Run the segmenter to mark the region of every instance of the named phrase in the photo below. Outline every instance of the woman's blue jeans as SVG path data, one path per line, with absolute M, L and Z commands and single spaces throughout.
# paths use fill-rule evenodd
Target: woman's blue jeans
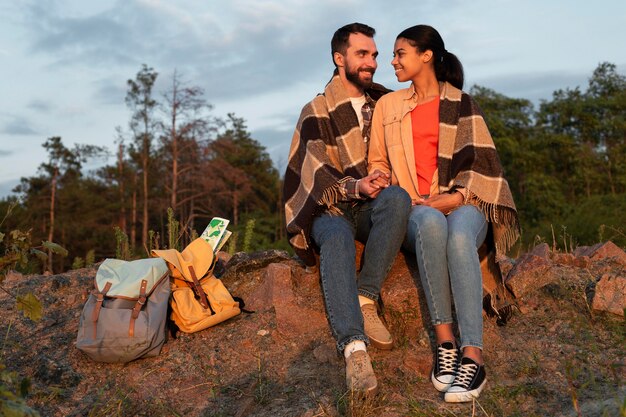
M 311 237 L 320 249 L 320 268 L 321 284 L 330 326 L 337 343 L 337 349 L 342 352 L 346 344 L 358 339 L 369 343 L 364 333 L 363 320 L 358 298 L 360 294 L 377 301 L 384 280 L 397 254 L 404 239 L 411 202 L 409 195 L 401 187 L 391 186 L 386 188 L 374 199 L 353 204 L 347 203 L 338 204 L 344 215 L 322 214 L 314 219 L 312 227 Z M 362 268 L 357 278 L 355 258 L 355 239 L 365 243 Z
M 454 301 L 462 349 L 466 346 L 483 348 L 482 289 L 482 275 L 477 251 L 486 237 L 488 226 L 485 216 L 479 209 L 472 205 L 463 205 L 446 216 L 436 209 L 421 205 L 415 205 L 411 210 L 404 247 L 416 254 L 419 273 L 433 325 L 453 323 L 452 301 Z

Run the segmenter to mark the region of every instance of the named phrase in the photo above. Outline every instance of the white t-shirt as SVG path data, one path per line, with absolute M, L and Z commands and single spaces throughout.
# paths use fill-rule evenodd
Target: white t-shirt
M 352 106 L 353 107 L 358 119 L 360 128 L 362 130 L 364 125 L 362 111 L 361 113 L 362 106 L 366 103 L 366 99 L 364 94 L 363 96 L 359 97 L 350 97 L 351 102 Z

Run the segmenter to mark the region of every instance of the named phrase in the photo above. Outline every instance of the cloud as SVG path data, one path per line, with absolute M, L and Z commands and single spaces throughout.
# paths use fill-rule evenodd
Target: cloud
M 343 22 L 342 17 L 354 6 L 348 3 L 338 3 L 327 0 L 303 15 L 301 11 L 307 2 L 293 0 L 289 2 L 239 0 L 228 4 L 207 4 L 203 1 L 188 1 L 177 7 L 162 1 L 151 0 L 133 1 L 118 1 L 108 8 L 89 15 L 72 15 L 71 9 L 32 2 L 27 9 L 24 24 L 35 28 L 30 50 L 34 53 L 48 55 L 56 61 L 50 66 L 61 70 L 69 65 L 80 65 L 96 68 L 111 67 L 112 72 L 127 71 L 128 67 L 137 68 L 144 62 L 161 72 L 177 68 L 200 82 L 210 96 L 219 99 L 245 94 L 259 94 L 300 81 L 303 73 L 313 73 L 323 68 L 332 69 L 329 51 L 330 34 Z M 99 91 L 100 97 L 107 101 L 107 92 Z
M 294 127 L 295 127 L 295 119 L 290 129 L 281 129 L 267 128 L 252 130 L 251 135 L 252 137 L 263 145 L 281 175 L 284 173 L 287 164 L 288 154 Z
M 20 180 L 18 179 L 12 179 L 14 180 L 3 181 L 5 182 L 0 182 L 0 198 L 3 198 L 12 194 L 13 194 L 13 190 L 16 186 L 20 184 Z
M 122 64 L 127 62 L 142 49 L 132 32 L 133 24 L 138 19 L 130 19 L 129 8 L 125 6 L 126 2 L 119 2 L 110 9 L 106 11 L 87 16 L 71 16 L 68 12 L 48 2 L 44 3 L 32 3 L 26 8 L 24 17 L 25 23 L 34 26 L 31 48 L 34 53 L 48 54 L 56 58 L 56 63 L 53 67 L 63 68 L 67 63 L 78 63 L 83 65 Z
M 44 113 L 49 113 L 53 108 L 53 106 L 51 102 L 45 100 L 37 99 L 33 99 L 27 104 L 27 108 L 35 110 Z
M 25 118 L 20 116 L 12 116 L 10 121 L 7 122 L 0 130 L 0 132 L 10 135 L 35 135 L 39 134 L 38 130 L 34 127 L 32 123 Z
M 93 82 L 92 84 L 95 89 L 93 96 L 96 102 L 101 104 L 117 106 L 123 106 L 126 94 L 126 80 L 118 77 L 108 77 Z
M 587 87 L 587 82 L 592 73 L 553 71 L 548 72 L 541 72 L 510 74 L 502 76 L 474 79 L 466 86 L 467 90 L 472 84 L 476 84 L 493 89 L 497 92 L 515 98 L 520 98 L 527 99 L 537 104 L 542 100 L 550 100 L 557 89 L 574 89 L 579 86 L 583 92 Z
M 10 156 L 14 153 L 13 151 L 9 151 L 2 149 L 0 149 L 0 157 L 6 157 Z

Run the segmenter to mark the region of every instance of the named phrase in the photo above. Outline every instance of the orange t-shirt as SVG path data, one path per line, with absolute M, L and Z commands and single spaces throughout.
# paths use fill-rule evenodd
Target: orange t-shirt
M 412 131 L 415 162 L 418 184 L 418 190 L 420 195 L 429 195 L 433 176 L 437 168 L 438 143 L 439 129 L 439 97 L 430 101 L 416 106 L 411 112 Z

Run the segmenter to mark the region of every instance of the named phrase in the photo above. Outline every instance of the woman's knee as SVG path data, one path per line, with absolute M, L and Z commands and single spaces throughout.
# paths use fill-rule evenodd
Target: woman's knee
M 447 234 L 447 224 L 445 216 L 437 210 L 426 206 L 415 206 L 412 210 L 409 217 L 409 227 L 420 231 L 420 233 L 433 234 Z
M 449 234 L 447 244 L 449 254 L 454 255 L 469 250 L 477 250 L 475 239 L 475 235 L 474 238 L 467 233 L 457 231 L 457 232 Z

